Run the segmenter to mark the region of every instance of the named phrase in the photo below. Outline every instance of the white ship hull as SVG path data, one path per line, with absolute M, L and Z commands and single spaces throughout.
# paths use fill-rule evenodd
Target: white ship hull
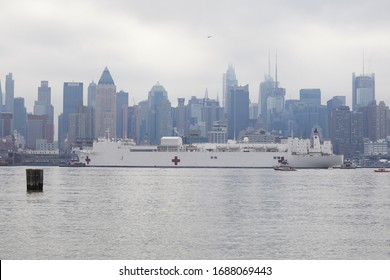
M 125 146 L 119 142 L 99 142 L 94 144 L 94 148 L 90 150 L 80 150 L 76 152 L 81 162 L 86 162 L 87 166 L 112 167 L 152 167 L 175 168 L 273 168 L 282 159 L 286 159 L 290 165 L 296 168 L 328 168 L 342 164 L 344 156 L 338 155 L 317 153 L 305 154 L 293 154 L 288 151 L 251 151 L 239 149 L 232 151 L 211 151 L 211 149 L 205 149 L 193 151 L 184 150 L 168 151 L 158 151 L 157 147 L 146 152 L 142 148 L 132 149 L 131 146 Z

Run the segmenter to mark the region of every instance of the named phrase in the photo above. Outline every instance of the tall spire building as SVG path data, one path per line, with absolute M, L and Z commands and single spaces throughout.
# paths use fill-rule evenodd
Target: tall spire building
M 106 66 L 99 80 L 98 84 L 96 88 L 96 94 L 95 98 L 96 100 L 95 123 L 95 137 L 115 137 L 116 131 L 116 87 L 113 80 L 111 74 Z
M 226 73 L 223 74 L 223 96 L 222 105 L 225 109 L 225 114 L 226 112 L 226 108 L 228 107 L 229 101 L 229 93 L 232 87 L 233 88 L 239 85 L 236 77 L 235 70 L 232 64 L 229 64 L 228 68 Z
M 357 77 L 354 72 L 352 75 L 352 107 L 353 111 L 357 111 L 359 108 L 364 107 L 368 105 L 375 100 L 375 74 L 368 75 L 364 74 Z

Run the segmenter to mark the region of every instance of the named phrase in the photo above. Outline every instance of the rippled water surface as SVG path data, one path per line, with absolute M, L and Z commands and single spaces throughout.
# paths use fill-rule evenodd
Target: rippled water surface
M 278 172 L 267 169 L 163 169 L 111 168 L 74 168 L 44 167 L 44 191 L 40 193 L 26 193 L 26 167 L 0 167 L 0 259 L 390 259 L 390 173 L 377 174 L 371 169 L 343 170 L 300 170 L 296 172 Z

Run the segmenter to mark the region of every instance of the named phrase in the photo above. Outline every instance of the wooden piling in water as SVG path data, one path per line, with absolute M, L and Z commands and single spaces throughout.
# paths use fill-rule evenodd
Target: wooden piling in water
M 43 191 L 43 170 L 41 169 L 26 169 L 27 190 L 28 191 Z

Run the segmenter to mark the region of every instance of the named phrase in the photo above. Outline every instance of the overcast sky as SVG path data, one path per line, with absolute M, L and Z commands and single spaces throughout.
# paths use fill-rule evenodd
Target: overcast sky
M 365 55 L 365 73 L 375 72 L 376 78 L 376 97 L 389 105 L 390 101 L 390 35 L 390 2 L 386 0 L 325 1 L 313 0 L 199 0 L 195 1 L 175 0 L 148 1 L 144 0 L 33 0 L 0 0 L 0 79 L 4 95 L 6 73 L 12 72 L 15 80 L 15 97 L 25 97 L 28 112 L 33 111 L 33 103 L 37 98 L 37 90 L 41 80 L 48 80 L 52 90 L 52 101 L 57 116 L 62 110 L 63 83 L 69 81 L 84 82 L 84 100 L 86 104 L 87 86 L 93 80 L 97 82 L 105 66 L 109 68 L 118 91 L 122 89 L 130 94 L 130 104 L 147 99 L 148 92 L 158 80 L 165 88 L 172 105 L 176 106 L 178 97 L 185 97 L 187 101 L 192 96 L 203 97 L 207 87 L 210 98 L 222 97 L 222 75 L 227 69 L 229 62 L 234 65 L 239 85 L 249 84 L 251 102 L 257 102 L 259 84 L 268 72 L 268 54 L 271 53 L 271 72 L 274 77 L 276 49 L 278 58 L 278 79 L 282 87 L 286 88 L 286 99 L 298 99 L 300 88 L 321 88 L 323 104 L 334 95 L 345 95 L 350 106 L 352 86 L 352 72 L 363 73 L 363 51 Z

